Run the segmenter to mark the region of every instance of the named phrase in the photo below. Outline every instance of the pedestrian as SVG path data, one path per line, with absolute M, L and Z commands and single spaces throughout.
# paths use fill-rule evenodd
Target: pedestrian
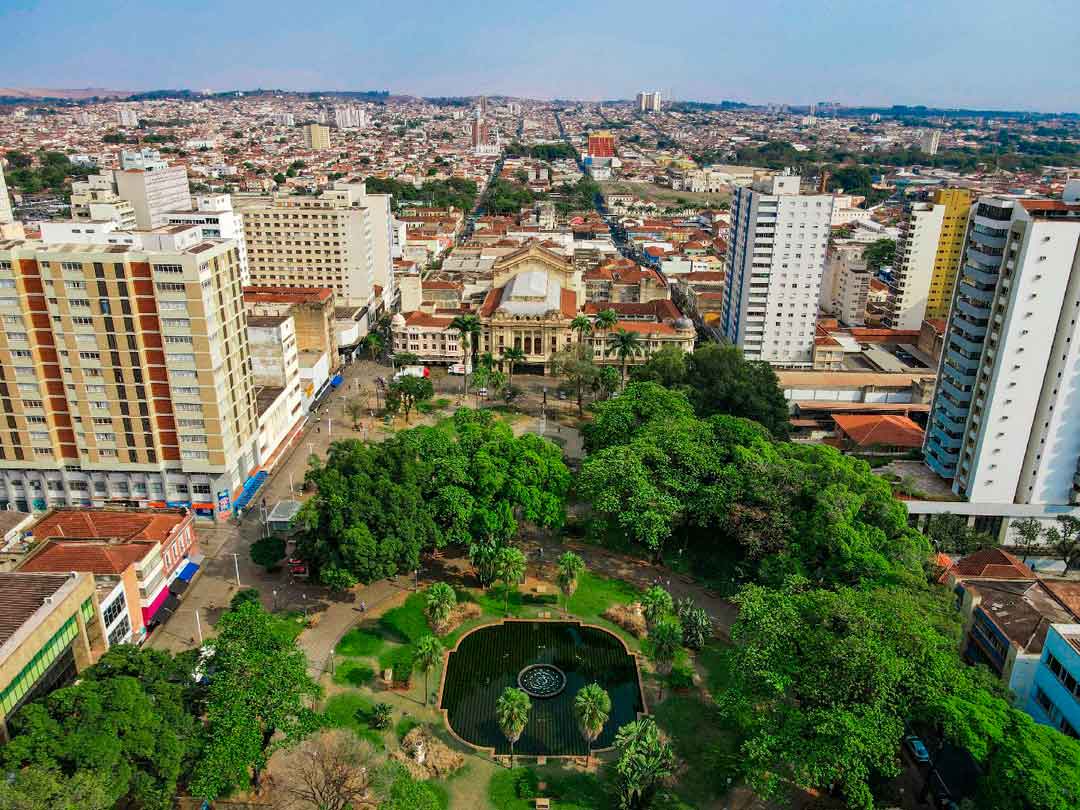
M 361 603 L 361 612 L 366 612 L 366 601 L 362 600 Z

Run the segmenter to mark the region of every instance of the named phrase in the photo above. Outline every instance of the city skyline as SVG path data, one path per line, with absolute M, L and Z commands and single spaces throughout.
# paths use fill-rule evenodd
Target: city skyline
M 1058 31 L 1056 45 L 1038 36 L 1016 36 L 1015 4 L 988 0 L 976 16 L 961 4 L 935 6 L 933 18 L 894 14 L 889 6 L 832 0 L 814 17 L 801 17 L 795 4 L 773 0 L 703 16 L 698 7 L 665 7 L 666 19 L 699 20 L 658 38 L 651 6 L 599 3 L 583 8 L 560 2 L 546 7 L 544 18 L 530 17 L 522 5 L 467 2 L 450 12 L 439 9 L 405 15 L 388 6 L 331 4 L 319 17 L 304 19 L 302 28 L 272 22 L 291 18 L 292 5 L 236 3 L 223 7 L 199 1 L 182 10 L 140 7 L 137 19 L 123 3 L 106 2 L 91 9 L 66 0 L 46 6 L 25 3 L 0 9 L 0 27 L 20 33 L 0 55 L 0 83 L 7 87 L 101 87 L 138 90 L 184 87 L 220 90 L 265 87 L 293 90 L 389 89 L 394 93 L 429 96 L 490 94 L 542 99 L 632 99 L 642 87 L 673 91 L 676 98 L 715 102 L 726 99 L 758 103 L 804 104 L 828 99 L 852 106 L 904 104 L 968 108 L 1059 112 L 1080 110 L 1080 88 L 1051 77 L 1068 75 L 1080 35 L 1054 25 L 1069 9 L 1061 2 L 1046 2 L 1025 10 L 1026 31 Z M 991 82 L 977 66 L 991 55 L 1006 55 L 1025 69 L 998 71 Z M 169 47 L 144 33 L 153 30 L 169 31 Z

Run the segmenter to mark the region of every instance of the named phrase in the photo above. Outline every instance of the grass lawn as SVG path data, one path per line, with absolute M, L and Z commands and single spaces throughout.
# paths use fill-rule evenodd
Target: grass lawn
M 702 701 L 697 696 L 670 696 L 653 709 L 658 725 L 671 736 L 675 752 L 686 765 L 675 787 L 675 792 L 685 801 L 695 807 L 702 807 L 724 795 L 729 788 L 729 780 L 736 780 L 739 757 L 739 741 L 737 733 L 729 727 L 727 719 L 717 705 Z
M 287 611 L 274 614 L 274 617 L 279 620 L 278 626 L 282 635 L 290 641 L 294 641 L 305 628 L 305 619 L 303 611 Z
M 422 591 L 410 594 L 402 605 L 389 610 L 379 619 L 379 627 L 384 637 L 388 640 L 400 643 L 414 643 L 422 637 L 431 633 L 424 611 L 426 602 L 426 594 Z
M 335 684 L 358 687 L 371 682 L 375 675 L 374 669 L 369 665 L 350 659 L 346 659 L 336 665 L 332 679 Z
M 336 653 L 343 656 L 354 657 L 375 657 L 381 652 L 385 642 L 380 636 L 357 627 L 347 632 L 336 647 Z
M 378 750 L 385 748 L 383 733 L 370 727 L 366 719 L 373 706 L 372 701 L 354 692 L 346 692 L 332 697 L 328 700 L 322 716 L 327 727 L 351 729 L 360 739 L 368 741 Z
M 532 810 L 535 806 L 535 797 L 539 795 L 537 788 L 540 781 L 547 783 L 542 795 L 553 799 L 553 805 L 562 810 L 604 810 L 612 806 L 611 799 L 602 782 L 597 776 L 556 766 L 546 766 L 542 768 L 520 767 L 512 769 L 500 769 L 492 775 L 488 788 L 488 799 L 494 810 Z
M 727 648 L 724 644 L 714 641 L 704 646 L 696 655 L 696 660 L 704 672 L 706 688 L 715 696 L 724 690 L 728 681 L 728 671 Z

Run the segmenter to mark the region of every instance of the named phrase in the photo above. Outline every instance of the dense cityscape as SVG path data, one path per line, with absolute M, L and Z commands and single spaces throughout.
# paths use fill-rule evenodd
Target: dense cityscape
M 1080 807 L 1080 399 L 1080 114 L 945 107 L 687 100 L 655 87 L 606 102 L 488 95 L 425 97 L 388 90 L 52 90 L 0 88 L 0 667 L 0 810 L 291 808 L 298 810 L 732 810 L 736 809 L 1070 810 Z

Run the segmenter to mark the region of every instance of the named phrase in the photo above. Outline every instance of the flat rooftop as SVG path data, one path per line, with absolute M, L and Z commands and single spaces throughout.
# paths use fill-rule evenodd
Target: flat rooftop
M 0 574 L 0 593 L 3 597 L 0 601 L 0 645 L 6 643 L 18 630 L 45 603 L 46 599 L 57 593 L 71 578 L 71 574 L 48 574 L 8 572 Z
M 257 414 L 260 416 L 267 411 L 285 390 L 285 387 L 273 386 L 265 386 L 257 389 L 256 394 L 256 400 Z
M 277 328 L 292 317 L 289 315 L 247 315 L 247 326 L 257 328 Z

